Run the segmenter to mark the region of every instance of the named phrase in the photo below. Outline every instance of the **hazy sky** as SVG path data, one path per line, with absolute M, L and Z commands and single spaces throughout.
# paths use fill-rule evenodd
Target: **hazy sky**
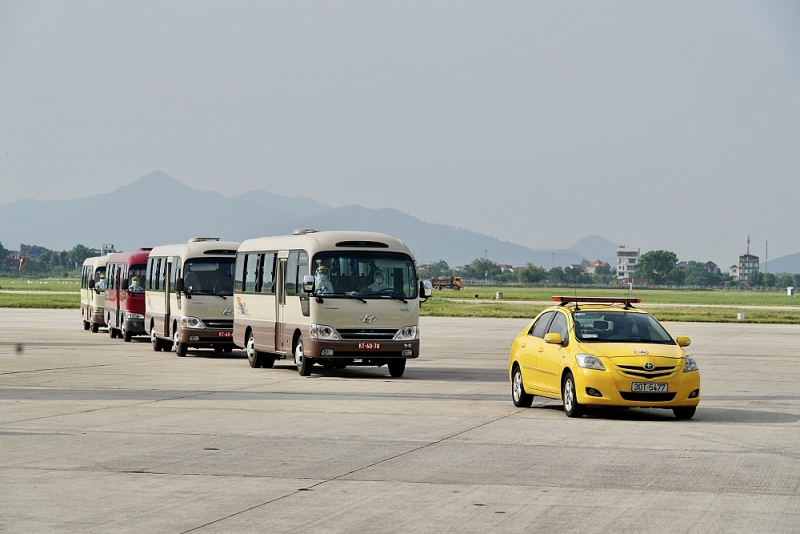
M 334 206 L 393 207 L 428 221 L 462 227 L 537 248 L 565 247 L 592 233 L 635 248 L 673 250 L 681 259 L 712 260 L 727 268 L 744 250 L 746 234 L 752 234 L 751 252 L 763 256 L 767 239 L 771 258 L 800 251 L 798 208 L 800 191 L 800 2 L 532 2 L 208 2 L 0 1 L 0 204 L 24 198 L 63 199 L 110 191 L 158 168 L 192 187 L 231 195 L 258 188 L 289 196 L 307 196 Z

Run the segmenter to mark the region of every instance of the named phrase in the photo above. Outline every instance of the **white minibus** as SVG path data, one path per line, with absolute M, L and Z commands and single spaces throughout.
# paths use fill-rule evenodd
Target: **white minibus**
M 430 297 L 431 286 L 428 281 L 418 282 L 413 254 L 402 241 L 387 235 L 368 232 L 320 231 L 301 229 L 288 236 L 266 237 L 243 241 L 237 252 L 234 291 L 234 343 L 246 349 L 251 367 L 272 367 L 276 359 L 292 359 L 301 375 L 309 376 L 315 363 L 328 368 L 341 369 L 349 365 L 387 365 L 391 376 L 402 377 L 407 360 L 419 356 L 419 309 L 421 300 Z
M 197 237 L 183 244 L 166 245 L 153 248 L 148 258 L 145 291 L 145 324 L 155 351 L 174 349 L 179 356 L 185 356 L 188 348 L 212 348 L 217 352 L 230 352 L 234 346 L 232 342 L 233 314 L 233 271 L 238 242 L 223 242 L 216 238 L 205 238 Z
M 97 333 L 99 328 L 106 326 L 104 313 L 105 299 L 105 274 L 108 256 L 99 256 L 88 258 L 84 261 L 81 274 L 81 312 L 84 329 Z

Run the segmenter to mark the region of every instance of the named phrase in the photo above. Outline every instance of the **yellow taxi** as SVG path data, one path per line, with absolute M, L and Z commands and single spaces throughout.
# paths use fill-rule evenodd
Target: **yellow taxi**
M 677 419 L 692 419 L 700 400 L 700 377 L 697 361 L 685 351 L 691 340 L 683 335 L 673 338 L 654 317 L 632 306 L 641 300 L 637 298 L 569 297 L 552 297 L 558 304 L 543 311 L 515 338 L 510 348 L 509 370 L 514 406 L 531 407 L 534 395 L 562 400 L 567 417 L 581 417 L 586 406 L 644 407 L 672 409 Z

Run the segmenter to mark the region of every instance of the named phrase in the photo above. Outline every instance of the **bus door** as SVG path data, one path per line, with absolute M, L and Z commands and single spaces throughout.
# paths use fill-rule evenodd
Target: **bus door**
M 172 257 L 163 258 L 164 264 L 162 271 L 161 279 L 164 285 L 164 296 L 165 300 L 164 305 L 164 321 L 163 328 L 164 338 L 171 339 L 170 326 L 170 299 L 173 288 L 169 281 L 171 280 L 172 268 Z
M 112 288 L 114 307 L 114 327 L 120 327 L 120 314 L 122 294 L 121 289 L 121 279 L 123 274 L 121 266 L 115 266 L 114 269 L 113 288 Z
M 276 296 L 275 300 L 276 304 L 275 320 L 276 318 L 275 329 L 275 351 L 281 353 L 290 353 L 292 349 L 291 344 L 287 348 L 284 336 L 285 327 L 284 322 L 284 313 L 286 301 L 286 294 L 285 285 L 288 251 L 279 251 L 276 268 L 275 292 Z

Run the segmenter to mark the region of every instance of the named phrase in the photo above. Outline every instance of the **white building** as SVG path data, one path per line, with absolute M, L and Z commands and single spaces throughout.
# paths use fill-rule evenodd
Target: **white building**
M 109 254 L 117 252 L 114 248 L 114 244 L 102 244 L 101 247 L 101 256 L 105 256 Z
M 628 279 L 633 279 L 633 272 L 640 257 L 640 249 L 627 248 L 625 245 L 619 245 L 617 252 L 617 276 L 619 280 Z

